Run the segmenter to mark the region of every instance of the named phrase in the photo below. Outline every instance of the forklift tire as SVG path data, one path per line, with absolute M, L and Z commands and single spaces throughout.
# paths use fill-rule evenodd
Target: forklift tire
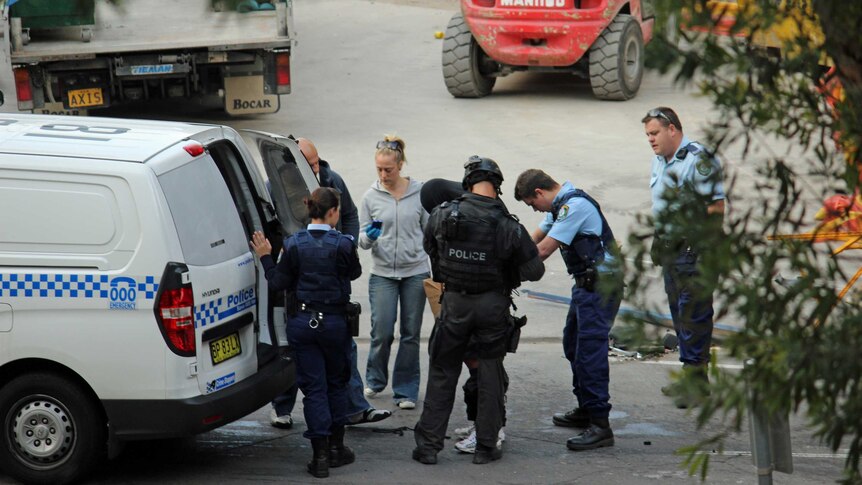
M 642 80 L 644 69 L 644 46 L 641 28 L 634 18 L 626 14 L 619 14 L 599 37 L 591 48 L 589 54 L 589 68 L 591 87 L 596 98 L 604 100 L 627 100 L 636 96 Z
M 490 95 L 497 78 L 482 73 L 482 68 L 486 66 L 490 60 L 475 40 L 460 12 L 451 18 L 446 30 L 442 56 L 442 68 L 444 81 L 449 92 L 456 98 L 478 98 Z

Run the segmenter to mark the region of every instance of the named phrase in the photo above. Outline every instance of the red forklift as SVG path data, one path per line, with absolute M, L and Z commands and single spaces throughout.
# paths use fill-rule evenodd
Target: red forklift
M 443 49 L 442 62 L 444 81 L 450 93 L 456 98 L 476 98 L 490 95 L 497 78 L 518 71 L 561 72 L 589 78 L 594 95 L 602 100 L 629 100 L 639 91 L 644 69 L 644 45 L 651 40 L 655 18 L 651 0 L 461 0 L 461 12 L 453 16 L 447 27 Z

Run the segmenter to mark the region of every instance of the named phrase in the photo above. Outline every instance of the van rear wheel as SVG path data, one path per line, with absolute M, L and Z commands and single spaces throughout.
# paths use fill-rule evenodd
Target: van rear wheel
M 447 27 L 443 46 L 442 61 L 442 68 L 445 85 L 452 96 L 459 98 L 473 98 L 484 97 L 491 93 L 497 79 L 489 74 L 496 69 L 498 64 L 488 57 L 476 41 L 465 22 L 462 14 L 458 13 L 452 17 Z
M 591 86 L 595 97 L 604 100 L 627 100 L 636 96 L 642 80 L 644 69 L 644 45 L 642 32 L 639 24 L 632 16 L 620 13 L 599 37 L 589 51 L 589 70 Z
M 11 476 L 25 483 L 68 483 L 82 476 L 103 457 L 106 443 L 106 427 L 95 402 L 77 385 L 69 380 L 52 373 L 35 373 L 18 377 L 0 389 L 0 422 L 3 426 L 0 438 L 0 467 Z

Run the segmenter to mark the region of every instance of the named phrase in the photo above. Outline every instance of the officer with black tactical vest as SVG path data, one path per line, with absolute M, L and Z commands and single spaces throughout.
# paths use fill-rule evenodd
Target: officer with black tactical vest
M 584 428 L 580 434 L 567 440 L 567 447 L 575 452 L 614 445 L 614 438 L 608 419 L 610 409 L 609 390 L 608 336 L 620 305 L 621 281 L 610 269 L 609 265 L 616 250 L 614 236 L 597 202 L 585 192 L 575 188 L 568 180 L 561 185 L 542 170 L 530 169 L 521 174 L 516 182 L 515 197 L 537 211 L 548 213 L 532 235 L 543 261 L 559 248 L 569 274 L 574 278 L 571 301 L 563 333 L 564 354 L 570 363 L 573 374 L 573 392 L 579 406 L 568 412 L 555 414 L 552 421 L 558 426 Z
M 472 156 L 466 164 L 462 185 L 469 193 L 435 208 L 425 228 L 424 246 L 431 259 L 434 279 L 444 284 L 440 318 L 429 342 L 430 366 L 423 411 L 414 433 L 416 447 L 413 452 L 413 459 L 425 464 L 437 464 L 437 454 L 442 448 L 453 406 L 463 358 L 469 342 L 473 339 L 478 351 L 478 376 L 479 398 L 476 428 L 477 444 L 472 463 L 484 464 L 500 458 L 503 452 L 496 446 L 504 414 L 504 378 L 503 359 L 506 353 L 511 329 L 508 308 L 511 303 L 510 292 L 523 281 L 537 281 L 545 272 L 535 245 L 524 227 L 506 209 L 498 197 L 503 177 L 498 165 L 492 159 Z

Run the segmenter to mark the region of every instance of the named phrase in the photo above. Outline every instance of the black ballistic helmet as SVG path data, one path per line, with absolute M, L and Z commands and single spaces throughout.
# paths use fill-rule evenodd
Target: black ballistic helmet
M 500 186 L 504 180 L 503 175 L 498 165 L 494 160 L 475 155 L 470 157 L 464 166 L 465 170 L 462 182 L 462 187 L 467 190 L 476 183 L 483 181 L 490 181 L 498 192 L 500 191 Z

